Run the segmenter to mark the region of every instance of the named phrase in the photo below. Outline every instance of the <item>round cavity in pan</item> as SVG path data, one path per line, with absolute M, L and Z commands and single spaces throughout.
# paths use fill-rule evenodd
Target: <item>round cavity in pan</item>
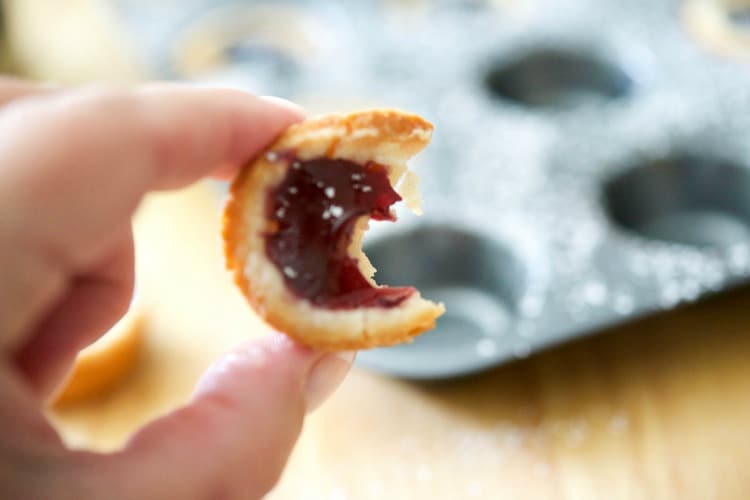
M 722 248 L 750 240 L 750 169 L 721 159 L 689 155 L 676 155 L 665 158 L 644 162 L 609 180 L 604 187 L 604 202 L 611 219 L 621 227 L 647 238 L 695 246 Z
M 750 30 L 750 1 L 746 5 L 729 13 L 729 18 L 733 25 L 741 29 Z
M 453 227 L 437 226 L 426 226 L 401 234 L 388 236 L 366 246 L 365 252 L 378 270 L 375 280 L 392 285 L 415 285 L 428 299 L 445 302 L 447 312 L 438 321 L 435 329 L 415 339 L 414 343 L 362 352 L 359 358 L 362 363 L 378 370 L 410 378 L 435 378 L 458 375 L 474 371 L 489 365 L 497 344 L 513 325 L 518 304 L 527 287 L 527 274 L 525 265 L 511 250 L 484 236 Z
M 485 75 L 484 84 L 490 95 L 530 107 L 539 108 L 571 108 L 593 101 L 611 100 L 628 96 L 632 92 L 633 82 L 624 70 L 612 62 L 594 55 L 564 50 L 551 48 L 532 51 L 518 58 L 493 65 Z
M 308 62 L 320 57 L 330 43 L 331 30 L 324 26 L 323 19 L 301 6 L 290 3 L 265 3 L 248 5 L 234 3 L 209 9 L 181 28 L 174 37 L 167 63 L 175 77 L 201 81 L 208 80 L 213 82 L 238 83 L 258 92 L 278 91 L 274 84 L 296 78 Z

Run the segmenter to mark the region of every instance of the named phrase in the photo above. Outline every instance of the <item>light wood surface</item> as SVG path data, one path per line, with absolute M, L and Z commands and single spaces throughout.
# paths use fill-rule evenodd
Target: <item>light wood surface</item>
M 270 498 L 295 500 L 426 499 L 747 499 L 750 493 L 750 290 L 743 290 L 676 312 L 629 325 L 501 367 L 479 376 L 449 382 L 417 384 L 390 379 L 355 369 L 334 397 L 309 419 L 283 479 Z M 218 355 L 245 338 L 263 334 L 265 327 L 250 312 L 223 269 L 218 233 L 219 189 L 213 184 L 201 184 L 182 193 L 149 197 L 137 219 L 138 288 L 149 312 L 146 327 L 146 346 L 138 369 L 119 389 L 103 399 L 49 415 L 70 445 L 106 450 L 116 448 L 139 424 L 184 402 L 200 372 Z M 97 0 L 6 0 L 13 26 L 12 39 L 31 74 L 47 79 L 73 82 L 99 78 L 130 81 L 140 74 L 115 28 Z M 83 36 L 95 18 L 97 43 Z M 59 45 L 51 30 L 67 40 Z M 84 53 L 86 63 L 73 60 Z
M 309 419 L 282 483 L 271 499 L 454 499 L 461 498 L 662 499 L 745 499 L 750 495 L 750 310 L 750 290 L 733 293 L 674 313 L 633 324 L 490 371 L 478 376 L 449 382 L 416 384 L 385 378 L 356 368 L 333 399 Z M 213 358 L 245 338 L 262 334 L 265 328 L 247 308 L 222 266 L 218 226 L 221 192 L 215 184 L 202 184 L 182 193 L 150 197 L 137 219 L 138 288 L 150 312 L 147 328 L 147 347 L 139 370 L 118 390 L 101 400 L 52 414 L 53 420 L 71 445 L 105 450 L 115 448 L 141 423 L 184 402 L 198 376 Z

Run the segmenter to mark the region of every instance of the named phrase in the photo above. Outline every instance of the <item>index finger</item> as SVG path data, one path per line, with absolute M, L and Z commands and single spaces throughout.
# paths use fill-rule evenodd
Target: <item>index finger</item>
M 80 90 L 34 98 L 16 105 L 0 115 L 0 204 L 3 214 L 24 214 L 22 227 L 12 228 L 14 233 L 56 244 L 55 252 L 76 259 L 83 249 L 94 249 L 113 228 L 128 218 L 146 191 L 181 187 L 209 174 L 218 167 L 226 164 L 238 166 L 255 156 L 286 127 L 302 118 L 300 112 L 277 101 L 255 97 L 240 91 L 171 86 L 159 86 L 137 90 Z

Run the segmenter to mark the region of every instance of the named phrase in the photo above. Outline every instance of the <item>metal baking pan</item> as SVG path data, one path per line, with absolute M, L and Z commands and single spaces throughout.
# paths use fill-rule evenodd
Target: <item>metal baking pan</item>
M 750 276 L 750 66 L 705 52 L 681 24 L 681 2 L 577 0 L 435 1 L 282 2 L 195 2 L 156 12 L 144 2 L 122 2 L 122 7 L 159 76 L 239 86 L 261 94 L 280 94 L 320 111 L 375 105 L 397 106 L 423 114 L 437 125 L 433 144 L 414 162 L 421 177 L 426 216 L 401 215 L 399 224 L 374 226 L 366 240 L 366 252 L 377 268 L 379 283 L 417 285 L 426 297 L 446 302 L 447 311 L 434 330 L 410 344 L 360 353 L 360 365 L 405 378 L 443 378 L 475 372 L 640 316 L 666 310 L 747 281 Z

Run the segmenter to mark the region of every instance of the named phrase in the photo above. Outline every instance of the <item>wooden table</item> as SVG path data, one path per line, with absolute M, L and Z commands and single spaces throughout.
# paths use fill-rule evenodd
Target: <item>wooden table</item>
M 671 313 L 626 326 L 507 365 L 475 377 L 440 383 L 406 383 L 355 369 L 331 401 L 309 419 L 288 469 L 271 499 L 570 499 L 750 499 L 750 290 L 741 290 Z M 262 335 L 266 328 L 249 311 L 223 270 L 218 233 L 219 189 L 214 184 L 201 184 L 182 193 L 152 196 L 145 204 L 136 221 L 139 292 L 150 309 L 146 349 L 136 372 L 119 389 L 102 400 L 50 415 L 70 445 L 105 450 L 115 448 L 141 423 L 186 401 L 195 380 L 213 358 L 248 336 Z M 54 53 L 54 47 L 28 43 L 30 33 L 16 39 L 40 54 Z M 16 0 L 17 15 L 43 0 Z M 56 76 L 37 58 L 35 74 Z M 78 0 L 66 4 L 92 4 Z
M 407 383 L 355 369 L 334 398 L 309 420 L 289 468 L 273 498 L 352 499 L 563 498 L 567 499 L 710 498 L 746 498 L 750 491 L 750 362 L 750 291 L 743 290 L 670 314 L 645 320 L 466 379 L 437 383 Z M 51 415 L 70 444 L 108 450 L 117 446 L 142 422 L 186 400 L 197 377 L 213 358 L 246 337 L 263 334 L 265 327 L 250 313 L 222 267 L 218 225 L 221 192 L 215 184 L 202 184 L 182 193 L 151 197 L 137 218 L 139 292 L 150 309 L 147 348 L 138 370 L 119 390 L 102 400 Z

